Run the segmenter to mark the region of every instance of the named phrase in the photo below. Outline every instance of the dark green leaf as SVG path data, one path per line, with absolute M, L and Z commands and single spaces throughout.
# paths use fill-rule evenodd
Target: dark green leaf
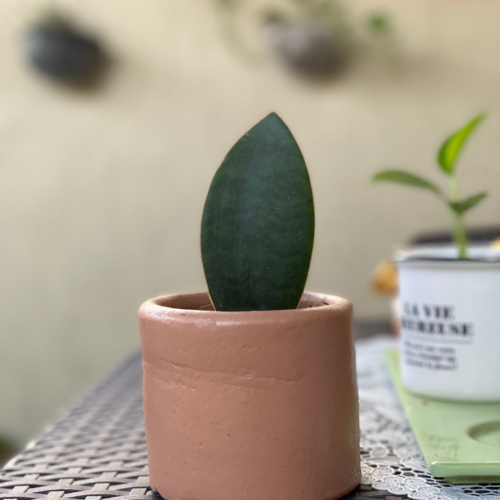
M 471 133 L 480 122 L 484 119 L 484 115 L 480 115 L 470 122 L 464 127 L 447 139 L 442 146 L 438 155 L 438 161 L 441 168 L 443 170 L 448 174 L 453 173 L 458 156 L 465 142 Z
M 398 183 L 403 184 L 414 187 L 418 187 L 432 191 L 440 196 L 441 196 L 441 191 L 437 186 L 430 182 L 420 177 L 410 173 L 404 171 L 396 170 L 389 170 L 378 173 L 374 176 L 372 180 L 376 182 L 382 181 L 386 181 Z
M 273 113 L 260 122 L 235 144 L 216 173 L 207 196 L 202 222 L 201 243 L 203 264 L 212 302 L 217 310 L 234 311 L 292 309 L 297 307 L 303 292 L 309 269 L 314 237 L 314 209 L 312 192 L 308 173 L 302 154 L 290 131 L 278 116 Z
M 458 202 L 450 202 L 449 205 L 456 213 L 460 215 L 464 213 L 475 206 L 487 196 L 487 192 L 484 192 L 470 197 L 462 201 Z

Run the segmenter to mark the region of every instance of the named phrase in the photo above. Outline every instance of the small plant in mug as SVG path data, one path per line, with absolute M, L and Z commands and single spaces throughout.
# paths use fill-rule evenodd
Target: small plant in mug
M 414 174 L 400 170 L 388 170 L 380 172 L 373 177 L 373 181 L 377 182 L 384 181 L 394 182 L 424 189 L 432 192 L 440 198 L 450 210 L 453 218 L 453 235 L 458 248 L 458 257 L 462 259 L 467 258 L 467 236 L 464 223 L 464 214 L 479 203 L 488 195 L 485 191 L 465 198 L 461 198 L 456 172 L 456 163 L 463 146 L 471 133 L 483 119 L 484 115 L 479 115 L 445 141 L 439 151 L 437 160 L 440 170 L 447 177 L 449 189 L 449 195 L 445 194 L 436 184 Z

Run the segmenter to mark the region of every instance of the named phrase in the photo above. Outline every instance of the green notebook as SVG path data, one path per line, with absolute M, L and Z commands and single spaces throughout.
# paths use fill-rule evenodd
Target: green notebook
M 475 484 L 500 483 L 500 403 L 459 403 L 421 397 L 408 392 L 403 386 L 400 374 L 398 349 L 386 350 L 386 361 L 401 401 L 413 431 L 423 453 L 431 474 L 453 484 Z

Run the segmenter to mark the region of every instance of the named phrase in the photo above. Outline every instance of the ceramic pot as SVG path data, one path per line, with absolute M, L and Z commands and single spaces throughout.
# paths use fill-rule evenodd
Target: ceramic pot
M 498 252 L 478 248 L 471 250 L 471 259 L 463 260 L 454 258 L 454 249 L 448 249 L 410 256 L 398 262 L 400 286 L 401 327 L 401 368 L 403 383 L 411 391 L 423 396 L 462 401 L 493 402 L 500 401 L 500 262 Z
M 206 293 L 157 297 L 143 304 L 139 311 L 144 381 L 144 406 L 151 487 L 168 500 L 333 500 L 353 490 L 360 481 L 358 402 L 353 344 L 351 336 L 351 304 L 343 298 L 305 293 L 299 309 L 282 311 L 214 312 Z

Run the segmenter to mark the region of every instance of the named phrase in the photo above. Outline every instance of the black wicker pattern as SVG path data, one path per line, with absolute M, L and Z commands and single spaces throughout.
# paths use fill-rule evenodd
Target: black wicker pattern
M 0 473 L 0 498 L 26 500 L 42 498 L 68 498 L 92 500 L 111 498 L 133 500 L 151 499 L 152 492 L 149 488 L 147 460 L 142 408 L 142 382 L 140 356 L 136 355 L 89 394 L 60 421 L 51 428 L 37 441 L 29 445 L 26 450 L 8 463 Z
M 62 419 L 51 428 L 38 440 L 30 444 L 25 451 L 9 462 L 0 472 L 0 499 L 30 500 L 44 498 L 71 498 L 81 500 L 162 500 L 149 487 L 147 458 L 142 407 L 141 357 L 137 355 L 131 358 L 117 371 L 90 393 Z M 397 496 L 374 490 L 368 486 L 361 486 L 345 498 L 361 498 L 397 500 Z

